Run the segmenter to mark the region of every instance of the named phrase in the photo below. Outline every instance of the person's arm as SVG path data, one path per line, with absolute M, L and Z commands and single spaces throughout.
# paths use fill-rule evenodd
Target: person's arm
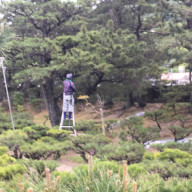
M 63 80 L 63 82 L 63 93 L 65 89 L 64 82 Z
M 72 87 L 73 91 L 76 91 L 76 88 L 74 83 L 72 81 L 71 83 L 71 89 Z

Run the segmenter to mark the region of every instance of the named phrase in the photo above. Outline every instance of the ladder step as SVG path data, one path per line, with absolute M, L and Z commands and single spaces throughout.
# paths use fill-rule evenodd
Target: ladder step
M 71 128 L 74 126 L 63 126 L 61 127 Z

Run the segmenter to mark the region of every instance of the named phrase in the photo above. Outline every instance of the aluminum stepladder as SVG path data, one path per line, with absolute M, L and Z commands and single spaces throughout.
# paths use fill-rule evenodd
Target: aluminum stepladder
M 73 107 L 71 113 L 72 111 L 72 125 L 70 124 L 71 122 L 71 120 L 64 119 L 64 106 L 65 102 L 64 104 L 65 99 L 64 101 L 65 94 L 63 92 L 63 98 L 62 113 L 61 118 L 60 125 L 59 129 L 61 130 L 63 128 L 68 128 L 69 130 L 75 126 L 75 119 L 74 108 L 74 104 Z M 75 129 L 73 129 L 74 133 L 75 134 L 71 134 L 77 136 L 77 133 Z M 68 125 L 64 125 L 64 121 L 65 122 L 68 121 Z M 73 96 L 72 94 L 72 97 L 74 100 Z M 67 111 L 66 111 L 67 113 L 69 112 Z

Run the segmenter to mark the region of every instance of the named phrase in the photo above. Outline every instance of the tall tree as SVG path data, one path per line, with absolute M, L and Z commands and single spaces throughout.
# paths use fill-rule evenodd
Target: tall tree
M 49 114 L 49 116 L 52 126 L 59 124 L 59 119 L 57 101 L 57 96 L 55 93 L 55 87 L 57 80 L 60 76 L 62 78 L 67 72 L 67 68 L 62 74 L 58 72 L 56 64 L 52 60 L 52 54 L 51 54 L 53 50 L 51 45 L 53 40 L 59 35 L 67 33 L 71 30 L 73 33 L 73 28 L 69 24 L 74 16 L 81 12 L 81 7 L 77 6 L 73 3 L 64 1 L 56 0 L 34 0 L 30 1 L 26 0 L 20 1 L 21 0 L 16 0 L 9 3 L 4 3 L 2 11 L 6 20 L 11 23 L 11 25 L 14 30 L 19 37 L 18 39 L 10 43 L 12 47 L 10 54 L 15 57 L 12 57 L 11 66 L 18 69 L 13 78 L 18 82 L 32 81 L 40 85 L 43 92 L 44 97 Z M 61 63 L 57 64 L 60 65 Z
M 192 18 L 191 20 L 192 12 L 192 5 L 191 1 L 185 0 L 179 1 L 175 0 L 169 1 L 162 0 L 162 4 L 164 9 L 164 13 L 166 13 L 167 20 L 169 24 L 168 28 L 169 30 L 170 36 L 167 38 L 163 39 L 162 43 L 165 48 L 166 46 L 166 48 L 168 55 L 169 62 L 168 63 L 170 67 L 179 66 L 177 65 L 185 64 L 186 67 L 189 71 L 189 79 L 191 92 L 190 95 L 190 99 L 189 101 L 192 105 L 192 52 L 192 48 L 191 44 L 192 40 L 192 31 L 191 33 L 192 25 Z
M 140 68 L 140 73 L 133 74 L 139 78 L 132 78 L 133 76 L 128 73 L 130 78 L 128 81 L 124 81 L 124 90 L 129 90 L 123 94 L 127 97 L 128 105 L 132 105 L 134 102 L 134 97 L 136 98 L 140 106 L 144 106 L 141 97 L 147 87 L 147 80 L 153 77 L 158 78 L 161 72 L 160 69 L 163 58 L 162 52 L 158 49 L 159 45 L 159 40 L 165 35 L 167 35 L 167 31 L 162 27 L 164 23 L 163 24 L 164 15 L 162 7 L 160 1 L 148 0 L 138 0 L 134 1 L 116 0 L 111 1 L 103 0 L 105 1 L 100 1 L 94 6 L 96 7 L 90 15 L 88 29 L 99 29 L 106 26 L 106 21 L 112 20 L 114 24 L 114 31 L 119 29 L 126 30 L 127 35 L 133 34 L 132 38 L 136 37 L 136 40 L 143 43 L 143 49 L 138 52 L 132 53 L 132 58 L 139 57 L 134 61 L 138 62 L 134 68 L 136 69 Z M 132 84 L 131 88 L 127 89 L 127 86 Z M 142 72 L 141 67 L 146 67 Z M 121 36 L 119 41 L 123 40 Z M 149 69 L 150 70 L 146 71 L 147 67 Z M 140 43 L 134 43 L 137 45 Z M 137 87 L 137 92 L 135 88 L 135 87 Z M 123 44 L 126 46 L 126 43 Z M 150 85 L 149 81 L 148 85 Z
M 151 73 L 152 69 L 157 67 L 156 65 L 152 66 L 152 63 L 148 61 L 151 59 L 147 57 L 148 51 L 146 42 L 142 41 L 137 41 L 135 35 L 129 33 L 128 31 L 119 29 L 120 30 L 115 30 L 113 26 L 113 21 L 108 21 L 106 28 L 102 28 L 101 30 L 89 31 L 83 26 L 81 32 L 79 32 L 75 38 L 70 36 L 67 38 L 62 36 L 55 39 L 57 48 L 57 56 L 55 53 L 55 58 L 58 62 L 62 60 L 69 66 L 71 66 L 71 69 L 76 76 L 81 76 L 78 81 L 79 87 L 81 83 L 82 91 L 89 95 L 96 91 L 99 85 L 105 82 L 109 82 L 113 84 L 118 83 L 125 83 L 128 90 L 133 92 L 136 85 L 138 90 L 140 85 L 142 88 L 142 81 L 150 78 L 155 75 Z M 63 48 L 67 46 L 67 47 L 71 46 L 71 50 L 70 48 L 64 56 L 63 54 Z M 74 47 L 72 46 L 78 44 Z

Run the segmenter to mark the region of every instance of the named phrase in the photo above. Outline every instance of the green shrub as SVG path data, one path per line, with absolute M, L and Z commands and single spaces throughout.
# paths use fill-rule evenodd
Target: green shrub
M 151 173 L 149 174 L 155 173 L 159 174 L 163 179 L 166 179 L 170 177 L 174 176 L 174 172 L 176 168 L 176 165 L 168 161 L 164 161 L 154 160 L 152 161 L 144 161 L 142 164 L 147 172 Z
M 23 105 L 24 103 L 24 96 L 22 92 L 17 92 L 19 91 L 15 92 L 14 91 L 13 98 L 13 104 L 15 107 L 19 105 Z
M 0 156 L 4 154 L 7 154 L 8 150 L 9 150 L 7 146 L 0 146 Z
M 155 156 L 154 158 L 154 153 L 150 151 L 146 151 L 144 154 L 143 158 L 146 159 L 150 160 L 154 160 Z
M 61 182 L 66 184 L 66 186 L 69 186 L 75 183 L 76 182 L 76 178 L 74 174 L 67 172 L 63 172 L 55 171 L 54 174 L 56 177 L 59 176 L 60 176 L 61 180 Z
M 138 143 L 130 142 L 123 142 L 119 144 L 121 145 L 109 144 L 104 146 L 99 149 L 97 156 L 102 159 L 105 160 L 105 159 L 119 161 L 126 160 L 128 164 L 131 164 L 141 162 L 145 151 L 144 146 Z
M 41 105 L 43 101 L 43 99 L 39 98 L 33 98 L 29 100 L 29 102 L 33 110 L 34 109 L 36 111 L 41 111 L 42 108 Z
M 41 142 L 43 141 L 39 140 L 31 144 L 27 143 L 26 143 L 20 147 L 21 152 L 25 157 L 35 159 L 43 159 L 45 160 L 49 157 L 53 155 L 54 155 L 55 159 L 57 159 L 62 155 L 60 154 L 67 152 L 65 151 L 73 147 L 70 141 L 61 142 L 49 143 Z
M 180 178 L 191 178 L 192 177 L 192 173 L 191 169 L 192 167 L 177 167 L 174 172 L 174 175 Z
M 138 164 L 131 164 L 133 165 L 129 165 L 128 168 L 128 173 L 132 178 L 136 178 L 137 177 L 141 174 L 143 173 L 147 173 L 147 172 L 143 166 Z
M 159 138 L 160 131 L 158 127 L 149 127 L 147 128 L 143 126 L 143 118 L 141 117 L 131 117 L 128 119 L 123 119 L 121 122 L 121 130 L 120 137 L 123 141 L 127 141 L 129 137 L 130 139 L 131 137 L 132 141 L 136 141 L 143 144 L 148 141 L 150 140 L 154 140 L 158 138 Z
M 21 164 L 17 163 L 15 159 L 6 154 L 4 154 L 0 156 L 0 179 L 10 179 L 17 174 L 23 174 L 25 172 L 25 168 Z
M 94 165 L 94 172 L 97 172 L 99 170 L 112 170 L 114 174 L 115 173 L 118 173 L 120 170 L 122 173 L 122 166 L 121 166 L 114 161 L 97 161 Z
M 45 166 L 50 169 L 51 172 L 55 171 L 56 169 L 59 165 L 59 163 L 58 162 L 53 160 L 48 160 L 50 161 L 45 161 Z
M 45 170 L 45 161 L 41 160 L 26 159 L 19 161 L 28 169 L 26 170 L 30 170 L 31 167 L 35 169 L 39 174 L 40 175 L 42 175 Z
M 169 142 L 168 142 L 164 144 L 154 144 L 150 145 L 151 147 L 156 149 L 162 152 L 165 148 L 166 148 L 177 149 L 175 148 L 182 150 L 182 151 L 186 151 L 191 153 L 192 145 L 190 142 L 186 143 Z
M 87 162 L 87 153 L 93 153 L 93 155 L 95 155 L 99 152 L 102 147 L 111 142 L 112 141 L 108 138 L 104 137 L 104 136 L 99 134 L 95 135 L 91 135 L 85 134 L 84 135 L 80 135 L 77 137 L 71 137 L 71 141 L 73 145 L 72 149 L 77 153 L 80 154 L 83 159 Z
M 16 111 L 17 110 L 19 112 L 23 112 L 24 110 L 24 106 L 20 105 L 17 105 Z
M 51 128 L 53 129 L 51 129 L 47 131 L 47 135 L 52 137 L 56 139 L 61 141 L 62 140 L 68 136 L 68 135 L 74 133 L 72 131 L 62 130 Z
M 170 149 L 166 148 L 165 150 L 164 148 L 164 151 L 160 153 L 159 158 L 163 160 L 170 160 L 174 162 L 178 161 L 180 159 L 184 159 L 182 160 L 187 159 L 191 159 L 192 157 L 192 155 L 184 151 L 182 151 L 178 149 Z
M 47 132 L 50 128 L 46 126 L 42 125 L 30 125 L 32 126 L 27 126 L 23 127 L 24 132 L 26 132 L 29 138 L 29 139 L 36 140 L 40 139 L 42 137 L 47 136 Z
M 74 128 L 78 131 L 82 131 L 88 133 L 92 133 L 96 132 L 99 133 L 100 131 L 100 127 L 98 130 L 98 122 L 91 120 L 84 120 L 86 121 L 81 121 L 76 124 Z

